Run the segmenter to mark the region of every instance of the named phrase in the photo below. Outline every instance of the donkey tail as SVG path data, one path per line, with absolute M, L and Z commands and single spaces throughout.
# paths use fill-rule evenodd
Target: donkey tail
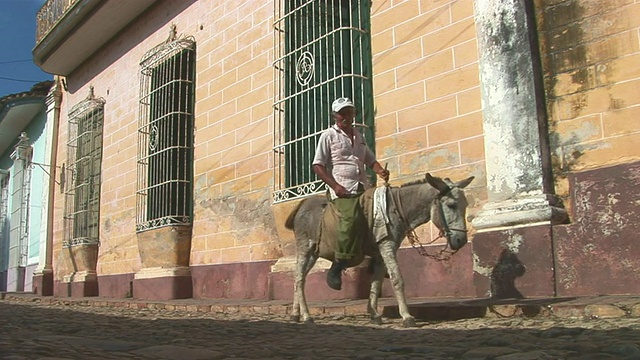
M 294 230 L 294 223 L 295 217 L 304 201 L 304 200 L 299 202 L 292 212 L 290 213 L 285 222 L 285 227 L 290 230 Z

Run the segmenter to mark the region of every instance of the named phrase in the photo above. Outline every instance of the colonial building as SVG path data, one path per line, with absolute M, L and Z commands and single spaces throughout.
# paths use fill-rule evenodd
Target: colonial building
M 53 147 L 53 124 L 47 121 L 47 107 L 52 98 L 48 95 L 53 82 L 47 81 L 34 85 L 31 90 L 15 94 L 10 94 L 0 98 L 0 291 L 32 291 L 52 295 L 52 288 L 42 289 L 39 281 L 46 272 L 51 280 L 51 267 L 45 270 L 44 254 L 46 250 L 45 240 L 50 216 L 49 211 L 51 183 L 51 168 L 50 161 Z
M 634 146 L 640 139 L 640 66 L 640 4 L 636 1 L 524 0 L 257 0 L 237 2 L 214 0 L 47 0 L 38 16 L 34 60 L 44 71 L 60 76 L 61 96 L 56 158 L 59 171 L 51 219 L 53 230 L 45 245 L 51 254 L 55 296 L 135 297 L 140 299 L 207 298 L 288 299 L 292 296 L 293 234 L 284 228 L 284 220 L 300 199 L 325 190 L 309 167 L 319 134 L 331 123 L 329 103 L 345 95 L 356 101 L 358 127 L 381 163 L 389 165 L 392 186 L 423 177 L 427 173 L 459 180 L 472 175 L 477 178 L 467 190 L 472 241 L 446 263 L 425 259 L 407 245 L 398 255 L 409 297 L 561 296 L 612 293 L 640 293 L 635 276 L 640 265 L 635 239 L 639 222 L 640 148 Z M 308 299 L 364 298 L 366 271 L 356 268 L 348 272 L 341 292 L 325 287 L 322 262 L 309 277 Z M 416 230 L 424 243 L 436 238 L 439 232 L 429 224 Z M 427 248 L 434 252 L 443 246 L 439 240 Z

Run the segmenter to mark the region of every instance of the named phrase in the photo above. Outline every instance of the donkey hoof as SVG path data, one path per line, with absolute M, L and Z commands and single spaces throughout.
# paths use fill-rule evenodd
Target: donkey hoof
M 304 320 L 305 325 L 306 324 L 314 324 L 314 322 L 313 318 L 310 317 Z
M 403 319 L 402 325 L 406 328 L 416 327 L 417 326 L 414 318 L 412 317 L 408 317 L 410 318 Z
M 291 321 L 294 322 L 300 322 L 300 315 L 291 315 L 290 318 Z
M 377 317 L 373 317 L 370 319 L 370 323 L 378 325 L 382 325 L 383 323 L 382 318 L 379 316 L 375 316 Z

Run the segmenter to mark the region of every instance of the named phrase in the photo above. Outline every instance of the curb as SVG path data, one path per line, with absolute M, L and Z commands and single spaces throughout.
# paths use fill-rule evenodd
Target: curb
M 528 299 L 509 299 L 505 300 L 489 299 L 412 299 L 409 305 L 412 315 L 417 319 L 427 321 L 442 321 L 475 318 L 512 318 L 516 317 L 539 318 L 583 318 L 596 319 L 619 318 L 640 318 L 640 296 L 597 296 L 595 297 Z M 10 293 L 0 292 L 0 300 L 9 302 L 32 303 L 48 306 L 69 306 L 165 310 L 194 313 L 252 314 L 286 316 L 291 314 L 292 306 L 290 301 L 264 300 L 235 300 L 231 299 L 209 300 L 190 299 L 162 301 L 150 301 L 130 299 L 95 298 L 75 298 L 43 297 L 28 293 Z M 309 304 L 311 316 L 367 316 L 367 300 L 339 300 Z M 386 298 L 379 301 L 383 317 L 392 318 L 399 318 L 397 306 L 393 298 Z

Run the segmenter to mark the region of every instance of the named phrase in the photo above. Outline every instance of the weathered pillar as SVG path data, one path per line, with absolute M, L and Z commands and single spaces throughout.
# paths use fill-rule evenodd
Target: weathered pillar
M 41 237 L 38 265 L 34 271 L 33 280 L 33 289 L 35 293 L 41 296 L 49 296 L 53 295 L 53 269 L 52 265 L 53 249 L 53 217 L 54 211 L 53 202 L 56 189 L 57 162 L 58 134 L 60 111 L 60 106 L 62 94 L 58 80 L 56 78 L 56 83 L 46 98 L 45 102 L 47 109 L 45 132 L 46 136 L 45 163 L 50 165 L 50 170 L 49 174 L 45 179 L 42 191 L 42 203 L 45 208 L 42 212 L 41 220 L 40 239 Z
M 7 289 L 8 264 L 9 264 L 7 255 L 10 240 L 9 235 L 9 228 L 10 224 L 9 217 L 9 191 L 10 175 L 8 170 L 0 169 L 0 253 L 6 256 L 0 256 L 0 291 L 6 291 Z
M 23 132 L 20 137 L 15 149 L 11 155 L 13 162 L 10 172 L 12 176 L 11 180 L 13 185 L 11 195 L 12 199 L 10 213 L 9 252 L 9 258 L 7 280 L 7 291 L 24 291 L 26 262 L 27 260 L 28 228 L 29 192 L 30 170 L 30 164 L 32 152 L 32 148 L 29 144 L 27 134 Z
M 551 224 L 566 221 L 567 214 L 554 194 L 549 151 L 545 104 L 536 25 L 533 16 L 532 2 L 523 0 L 475 0 L 475 21 L 477 26 L 485 148 L 488 202 L 472 221 L 478 232 L 474 239 L 476 287 L 478 296 L 514 297 L 554 295 L 553 260 L 551 241 Z

